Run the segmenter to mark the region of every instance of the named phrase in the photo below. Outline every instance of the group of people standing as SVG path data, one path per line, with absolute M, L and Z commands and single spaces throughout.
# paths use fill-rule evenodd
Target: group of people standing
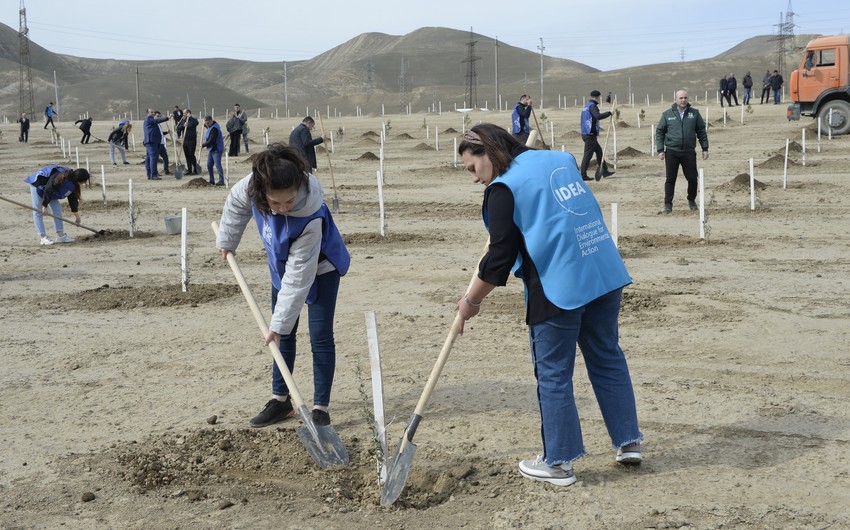
M 771 91 L 773 95 L 774 104 L 779 104 L 781 101 L 781 93 L 784 80 L 778 70 L 774 70 L 772 74 L 768 69 L 763 77 L 762 83 L 761 104 L 770 101 Z M 721 107 L 723 107 L 725 98 L 727 106 L 738 106 L 737 87 L 737 80 L 734 74 L 730 74 L 722 77 L 719 83 L 719 99 Z M 743 105 L 748 105 L 752 99 L 754 82 L 750 71 L 748 71 L 744 77 L 742 83 L 744 88 L 743 101 Z M 736 103 L 732 104 L 733 98 Z

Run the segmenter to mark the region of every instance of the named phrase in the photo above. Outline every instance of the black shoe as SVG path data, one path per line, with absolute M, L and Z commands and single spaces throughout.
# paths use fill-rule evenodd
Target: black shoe
M 158 176 L 154 176 L 149 178 L 151 179 L 149 180 L 160 180 L 162 179 Z
M 259 414 L 250 420 L 250 425 L 257 428 L 267 426 L 284 420 L 294 415 L 294 409 L 291 402 L 291 398 L 287 397 L 286 401 L 280 401 L 276 399 L 269 400 Z
M 314 409 L 311 414 L 313 422 L 318 426 L 328 426 L 331 422 L 329 414 L 325 411 L 318 409 Z
M 605 170 L 602 174 L 603 177 L 609 177 L 615 174 L 615 171 Z
M 126 161 L 124 161 L 123 164 L 125 165 L 129 165 L 130 163 Z
M 593 180 L 593 179 L 585 175 L 582 175 L 582 180 L 586 181 L 590 181 Z
M 223 182 L 219 182 L 214 185 L 220 187 L 226 186 L 225 185 L 225 183 Z
M 672 212 L 672 205 L 673 204 L 665 203 L 663 208 L 663 212 L 665 215 L 673 213 Z
M 117 166 L 117 163 L 113 163 L 113 166 Z
M 695 201 L 691 200 L 688 201 L 688 202 L 690 210 L 692 211 L 696 211 L 699 209 L 698 206 Z
M 165 171 L 164 174 L 166 175 L 170 175 L 172 174 L 168 171 Z

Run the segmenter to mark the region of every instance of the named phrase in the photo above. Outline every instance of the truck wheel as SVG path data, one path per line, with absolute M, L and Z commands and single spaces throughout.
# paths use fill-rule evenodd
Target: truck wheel
M 834 135 L 842 135 L 850 133 L 850 103 L 840 100 L 837 100 L 826 103 L 822 108 L 819 114 L 822 118 L 824 125 L 832 127 L 832 131 Z M 829 123 L 829 113 L 832 109 L 832 114 L 831 123 Z

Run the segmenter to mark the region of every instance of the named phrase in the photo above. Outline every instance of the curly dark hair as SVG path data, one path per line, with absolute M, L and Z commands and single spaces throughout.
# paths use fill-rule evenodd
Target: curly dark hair
M 268 204 L 267 195 L 268 191 L 299 189 L 308 186 L 310 167 L 298 150 L 280 143 L 269 145 L 267 149 L 254 156 L 252 169 L 253 173 L 248 192 L 257 209 L 264 215 L 271 215 L 271 209 Z

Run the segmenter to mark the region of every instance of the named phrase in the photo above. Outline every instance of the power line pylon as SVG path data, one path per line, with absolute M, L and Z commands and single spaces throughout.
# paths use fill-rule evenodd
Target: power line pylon
M 475 56 L 475 45 L 477 41 L 473 40 L 474 35 L 471 27 L 470 30 L 470 41 L 466 44 L 468 48 L 468 54 L 466 59 L 461 62 L 467 63 L 466 84 L 466 97 L 469 108 L 474 108 L 478 106 L 477 101 L 477 76 L 475 62 L 482 58 Z
M 788 7 L 784 15 L 780 14 L 780 21 L 777 25 L 777 35 L 773 40 L 777 41 L 776 56 L 776 68 L 782 76 L 785 72 L 785 58 L 793 50 L 795 45 L 794 38 L 794 29 L 795 25 L 793 21 L 794 13 L 792 8 L 791 1 L 789 0 Z
M 19 50 L 20 70 L 19 93 L 19 113 L 27 112 L 31 120 L 33 116 L 34 104 L 34 99 L 32 85 L 32 77 L 30 61 L 28 30 L 26 19 L 26 9 L 24 4 L 24 0 L 21 0 L 19 14 Z

